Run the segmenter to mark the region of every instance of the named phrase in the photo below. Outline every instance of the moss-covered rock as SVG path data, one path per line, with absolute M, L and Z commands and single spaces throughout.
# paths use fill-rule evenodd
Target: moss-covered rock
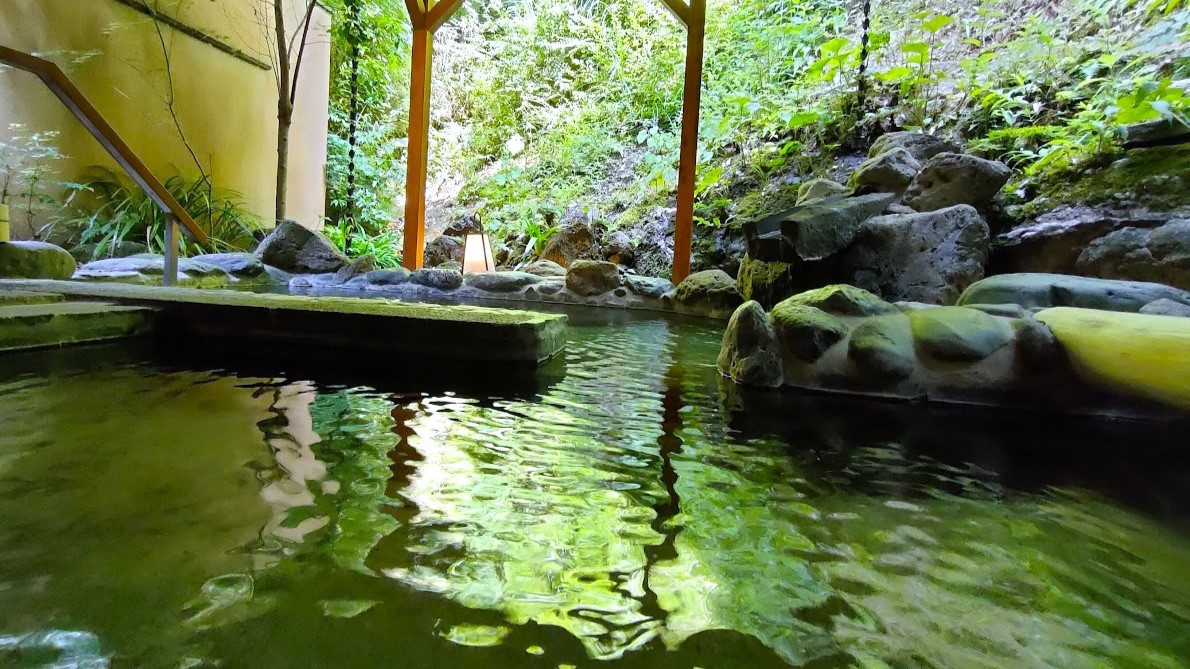
M 836 195 L 845 195 L 850 193 L 850 189 L 846 186 L 825 178 L 816 178 L 802 183 L 798 189 L 796 204 L 802 205 Z
M 989 315 L 979 310 L 962 307 L 938 307 L 913 311 L 909 315 L 913 335 L 919 348 L 925 353 L 938 359 L 970 362 L 984 359 L 1010 342 L 1013 337 L 1013 330 L 1006 320 Z
M 737 278 L 737 284 L 740 292 L 745 300 L 756 300 L 769 309 L 783 299 L 797 291 L 797 284 L 794 265 L 786 262 L 757 260 L 745 253 Z
M 463 284 L 463 277 L 461 272 L 453 269 L 431 268 L 423 268 L 411 272 L 408 281 L 415 284 L 445 291 L 452 291 L 457 289 Z
M 1085 381 L 1128 397 L 1142 397 L 1185 411 L 1190 411 L 1190 345 L 1190 320 L 1151 315 L 1109 312 L 1074 308 L 1052 308 L 1037 313 L 1037 319 L 1049 326 L 1065 351 L 1075 372 Z
M 761 305 L 754 301 L 749 301 L 739 307 L 732 316 L 725 331 L 717 364 L 721 373 L 740 384 L 766 387 L 777 387 L 783 383 L 783 367 L 780 350 L 776 335 Z
M 900 314 L 869 318 L 853 329 L 848 348 L 848 354 L 856 369 L 863 377 L 875 380 L 899 380 L 910 376 L 917 367 L 909 318 Z
M 0 278 L 53 279 L 69 279 L 76 269 L 76 261 L 66 250 L 53 244 L 35 241 L 0 242 Z
M 733 278 L 721 270 L 707 270 L 691 274 L 677 286 L 674 296 L 675 301 L 686 308 L 710 314 L 731 313 L 744 301 Z
M 812 363 L 819 359 L 825 351 L 846 337 L 849 329 L 841 320 L 819 309 L 786 300 L 775 307 L 770 314 L 770 319 L 779 339 L 788 351 L 799 360 L 806 363 Z
M 1036 190 L 1036 197 L 1022 208 L 1021 217 L 1033 217 L 1064 204 L 1074 205 L 1126 201 L 1159 209 L 1170 209 L 1190 205 L 1190 144 L 1129 150 L 1110 162 L 1075 169 L 1060 167 L 1041 170 L 1027 176 L 1014 186 Z
M 868 316 L 899 313 L 898 307 L 865 290 L 844 284 L 835 284 L 804 292 L 786 299 L 784 303 L 813 307 L 829 313 L 847 316 Z

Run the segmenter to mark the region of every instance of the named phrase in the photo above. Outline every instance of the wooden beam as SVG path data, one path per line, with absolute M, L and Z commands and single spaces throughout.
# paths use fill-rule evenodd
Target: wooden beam
M 208 237 L 174 197 L 154 175 L 75 85 L 71 82 L 57 65 L 47 60 L 0 46 L 0 64 L 5 64 L 31 73 L 39 77 L 130 177 L 168 217 L 176 220 L 193 240 L 201 244 L 207 242 Z
M 424 0 L 405 0 L 405 2 L 412 26 L 416 29 L 425 25 L 425 17 L 426 11 L 424 5 Z
M 706 0 L 690 0 L 684 81 L 681 137 L 674 244 L 673 281 L 677 285 L 690 274 L 694 205 L 698 155 L 698 142 L 705 32 L 705 12 Z
M 413 32 L 410 90 L 409 121 L 407 151 L 406 195 L 403 249 L 403 266 L 413 271 L 422 267 L 425 242 L 425 220 L 428 158 L 430 88 L 432 67 L 433 32 L 425 27 L 416 27 Z
M 429 30 L 436 32 L 461 6 L 463 0 L 439 0 L 429 11 L 426 24 Z
M 691 17 L 691 8 L 682 0 L 662 0 L 671 13 L 681 22 L 685 25 L 689 25 Z

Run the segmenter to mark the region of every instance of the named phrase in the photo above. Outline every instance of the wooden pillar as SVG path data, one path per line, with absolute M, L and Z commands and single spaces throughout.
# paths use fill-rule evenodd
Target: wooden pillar
M 687 26 L 687 45 L 684 80 L 681 137 L 674 244 L 673 283 L 678 284 L 690 274 L 696 178 L 697 174 L 699 125 L 705 33 L 705 0 L 690 0 L 685 16 L 680 16 Z
M 403 251 L 403 266 L 411 270 L 422 268 L 425 242 L 425 219 L 427 180 L 431 73 L 432 69 L 433 32 L 424 24 L 424 16 L 421 21 L 414 19 L 411 72 L 407 161 L 406 194 Z

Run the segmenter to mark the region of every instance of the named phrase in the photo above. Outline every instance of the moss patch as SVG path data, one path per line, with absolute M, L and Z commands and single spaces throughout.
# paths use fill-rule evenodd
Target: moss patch
M 860 288 L 844 284 L 835 284 L 798 294 L 787 299 L 786 302 L 814 307 L 829 313 L 851 316 L 869 316 L 900 313 L 896 307 L 873 294 Z
M 1117 194 L 1155 209 L 1165 210 L 1190 205 L 1190 143 L 1173 146 L 1133 149 L 1118 155 L 1117 159 L 1103 167 L 1078 170 L 1055 170 L 1038 174 L 1029 178 L 1036 186 L 1038 197 L 1024 207 L 1022 213 L 1028 217 L 1035 216 L 1063 204 L 1095 204 L 1116 200 Z
M 837 318 L 817 308 L 798 304 L 786 300 L 776 306 L 770 314 L 770 318 L 778 337 L 793 356 L 804 362 L 811 363 L 820 358 L 825 351 L 846 337 L 849 328 Z

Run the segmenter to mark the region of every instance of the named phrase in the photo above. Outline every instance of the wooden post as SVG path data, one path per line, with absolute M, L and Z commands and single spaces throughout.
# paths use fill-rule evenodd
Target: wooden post
M 432 65 L 433 32 L 426 27 L 423 16 L 414 20 L 412 54 L 407 158 L 406 193 L 403 251 L 403 266 L 413 271 L 422 267 L 425 242 L 425 219 L 427 180 L 429 127 L 429 108 Z
M 698 159 L 698 141 L 705 31 L 705 0 L 691 0 L 684 18 L 687 29 L 687 49 L 685 65 L 681 137 L 674 244 L 673 283 L 678 284 L 690 274 L 695 191 Z
M 167 220 L 164 232 L 164 244 L 163 278 L 162 282 L 164 286 L 171 286 L 175 284 L 178 270 L 180 240 L 179 235 L 180 229 L 177 219 L 171 216 Z

